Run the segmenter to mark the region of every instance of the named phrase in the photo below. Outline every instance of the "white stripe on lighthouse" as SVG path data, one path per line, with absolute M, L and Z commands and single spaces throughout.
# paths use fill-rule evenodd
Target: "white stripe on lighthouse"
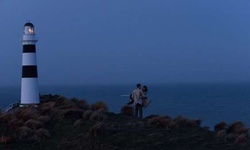
M 36 65 L 36 53 L 23 53 L 22 56 L 22 64 L 23 66 L 32 65 Z
M 36 78 L 22 78 L 21 95 L 21 104 L 38 104 L 40 100 L 39 99 L 38 84 L 38 79 Z

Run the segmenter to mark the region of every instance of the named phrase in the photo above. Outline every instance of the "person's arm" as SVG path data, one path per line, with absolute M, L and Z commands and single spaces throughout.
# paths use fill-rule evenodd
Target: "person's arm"
M 142 98 L 145 98 L 146 96 L 146 94 L 142 91 L 140 91 L 140 94 Z
M 132 99 L 135 100 L 136 99 L 135 95 L 135 91 L 133 91 L 132 94 Z

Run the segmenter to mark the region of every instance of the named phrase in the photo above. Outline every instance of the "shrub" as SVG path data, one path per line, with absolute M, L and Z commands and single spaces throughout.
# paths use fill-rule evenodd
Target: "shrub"
M 0 143 L 6 144 L 10 142 L 12 139 L 13 138 L 3 136 L 1 137 L 0 138 Z
M 56 108 L 52 108 L 52 109 L 45 113 L 51 117 L 51 119 L 59 120 L 63 120 L 64 116 L 62 111 Z
M 61 95 L 56 95 L 48 94 L 46 95 L 40 95 L 40 99 L 41 103 L 44 103 L 57 100 L 60 96 Z
M 30 138 L 30 141 L 36 141 L 41 142 L 41 141 L 46 139 L 46 138 L 50 137 L 50 133 L 47 129 L 41 128 L 37 130 L 33 130 Z
M 47 129 L 41 128 L 36 131 L 38 131 L 38 135 L 39 135 L 41 139 L 49 138 L 50 137 L 50 133 Z
M 62 96 L 60 96 L 55 100 L 55 104 L 54 107 L 59 107 L 67 105 L 73 102 L 71 101 L 69 101 L 66 97 Z
M 63 110 L 62 112 L 64 116 L 64 118 L 74 120 L 80 119 L 82 115 L 83 111 L 84 110 L 76 109 L 66 109 L 68 110 Z
M 106 134 L 105 133 L 105 127 L 103 123 L 98 123 L 94 125 L 90 128 L 89 135 L 92 136 L 96 137 L 97 136 Z
M 237 137 L 237 135 L 232 133 L 227 133 L 226 137 L 224 138 L 227 140 L 231 142 L 235 141 L 235 140 Z
M 86 100 L 80 100 L 73 98 L 72 100 L 78 108 L 85 110 L 91 109 L 90 108 L 90 107 Z
M 39 112 L 36 108 L 32 107 L 22 107 L 24 108 L 20 108 L 20 112 L 18 111 L 15 113 L 18 119 L 22 119 L 22 120 L 26 121 L 30 119 L 37 119 L 39 115 Z
M 247 137 L 250 137 L 250 130 L 248 130 L 247 133 Z
M 220 132 L 218 131 L 222 130 L 226 129 L 227 124 L 223 121 L 219 123 L 214 126 L 214 131 L 216 132 Z
M 49 122 L 51 118 L 49 117 L 51 116 L 45 115 L 40 115 L 38 118 L 38 120 L 44 123 L 45 123 Z
M 92 113 L 89 119 L 91 120 L 98 121 L 105 121 L 107 119 L 106 115 L 102 112 L 100 111 L 103 109 L 99 109 L 99 110 Z
M 93 112 L 92 110 L 88 110 L 84 112 L 82 116 L 82 119 L 85 120 L 89 120 L 90 117 Z
M 79 119 L 74 122 L 74 127 L 81 127 L 83 124 L 83 120 L 81 119 Z
M 7 127 L 10 129 L 14 129 L 14 130 L 20 126 L 18 125 L 22 125 L 18 122 L 20 121 L 16 118 L 13 118 L 7 122 Z
M 32 129 L 39 129 L 44 127 L 44 123 L 40 121 L 32 119 L 31 119 L 27 121 L 26 120 L 25 125 L 31 128 Z
M 221 138 L 222 138 L 226 137 L 227 133 L 225 129 L 221 130 L 220 129 L 217 133 L 217 136 Z
M 105 109 L 103 110 L 108 111 L 108 107 L 107 106 L 103 101 L 99 101 L 101 102 L 97 102 L 91 105 L 91 109 L 94 111 L 101 109 Z
M 4 113 L 6 114 L 2 114 L 0 118 L 0 121 L 4 123 L 7 123 L 14 118 L 14 115 L 11 113 Z
M 164 128 L 168 128 L 170 124 L 171 120 L 169 117 L 163 116 L 157 116 L 155 117 L 154 117 L 148 120 L 148 123 L 154 125 L 158 126 L 156 127 Z
M 18 136 L 21 141 L 27 141 L 31 140 L 32 133 L 32 129 L 26 126 L 21 126 L 23 127 L 19 127 L 17 131 L 18 132 Z
M 227 132 L 230 133 L 239 133 L 240 130 L 243 130 L 241 129 L 246 127 L 245 126 L 242 122 L 238 121 L 239 122 L 235 122 L 228 126 Z
M 177 116 L 179 117 L 176 117 L 173 121 L 181 127 L 191 127 L 189 128 L 195 127 L 199 127 L 201 124 L 201 120 L 199 119 L 191 119 L 185 118 L 181 116 Z
M 59 107 L 56 107 L 61 110 L 68 109 L 78 109 L 76 105 L 74 103 L 70 102 L 66 105 L 63 105 Z
M 32 129 L 27 126 L 21 126 L 23 127 L 19 127 L 17 131 L 19 139 L 22 141 L 37 141 L 39 142 L 49 137 L 50 137 L 50 133 L 47 129 L 41 128 L 40 128 L 36 130 L 37 129 Z
M 51 109 L 55 106 L 55 102 L 53 101 L 48 101 L 50 102 L 42 103 L 40 106 L 40 107 L 42 110 L 46 110 Z
M 245 134 L 242 134 L 238 135 L 238 136 L 235 141 L 235 143 L 240 144 L 246 143 L 247 141 L 247 135 Z
M 214 128 L 214 129 L 217 134 L 217 136 L 222 137 L 231 142 L 238 143 L 236 144 L 241 144 L 247 142 L 249 135 L 249 129 L 247 129 L 243 123 L 239 121 L 238 121 L 226 126 L 228 125 L 224 122 L 221 122 L 215 125 Z
M 86 100 L 80 100 L 79 102 L 78 100 L 77 106 L 82 109 L 85 110 L 91 109 L 90 108 L 90 106 Z
M 125 105 L 125 106 L 121 108 L 121 114 L 128 116 L 133 116 L 134 114 L 134 108 L 131 106 Z

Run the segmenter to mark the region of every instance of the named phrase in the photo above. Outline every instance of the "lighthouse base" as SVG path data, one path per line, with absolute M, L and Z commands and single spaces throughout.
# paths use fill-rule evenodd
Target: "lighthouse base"
M 38 79 L 36 78 L 22 78 L 21 93 L 21 101 L 20 106 L 23 105 L 23 106 L 26 105 L 36 105 L 40 103 L 40 101 L 38 89 Z
M 30 106 L 34 107 L 38 107 L 40 105 L 38 104 L 19 104 L 19 107 L 30 107 Z

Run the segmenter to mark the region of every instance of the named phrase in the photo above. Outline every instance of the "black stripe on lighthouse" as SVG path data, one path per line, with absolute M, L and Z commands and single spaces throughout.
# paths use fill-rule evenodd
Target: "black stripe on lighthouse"
M 23 53 L 36 53 L 36 49 L 35 45 L 23 45 Z
M 37 66 L 22 66 L 22 78 L 37 78 L 38 76 L 37 70 Z

